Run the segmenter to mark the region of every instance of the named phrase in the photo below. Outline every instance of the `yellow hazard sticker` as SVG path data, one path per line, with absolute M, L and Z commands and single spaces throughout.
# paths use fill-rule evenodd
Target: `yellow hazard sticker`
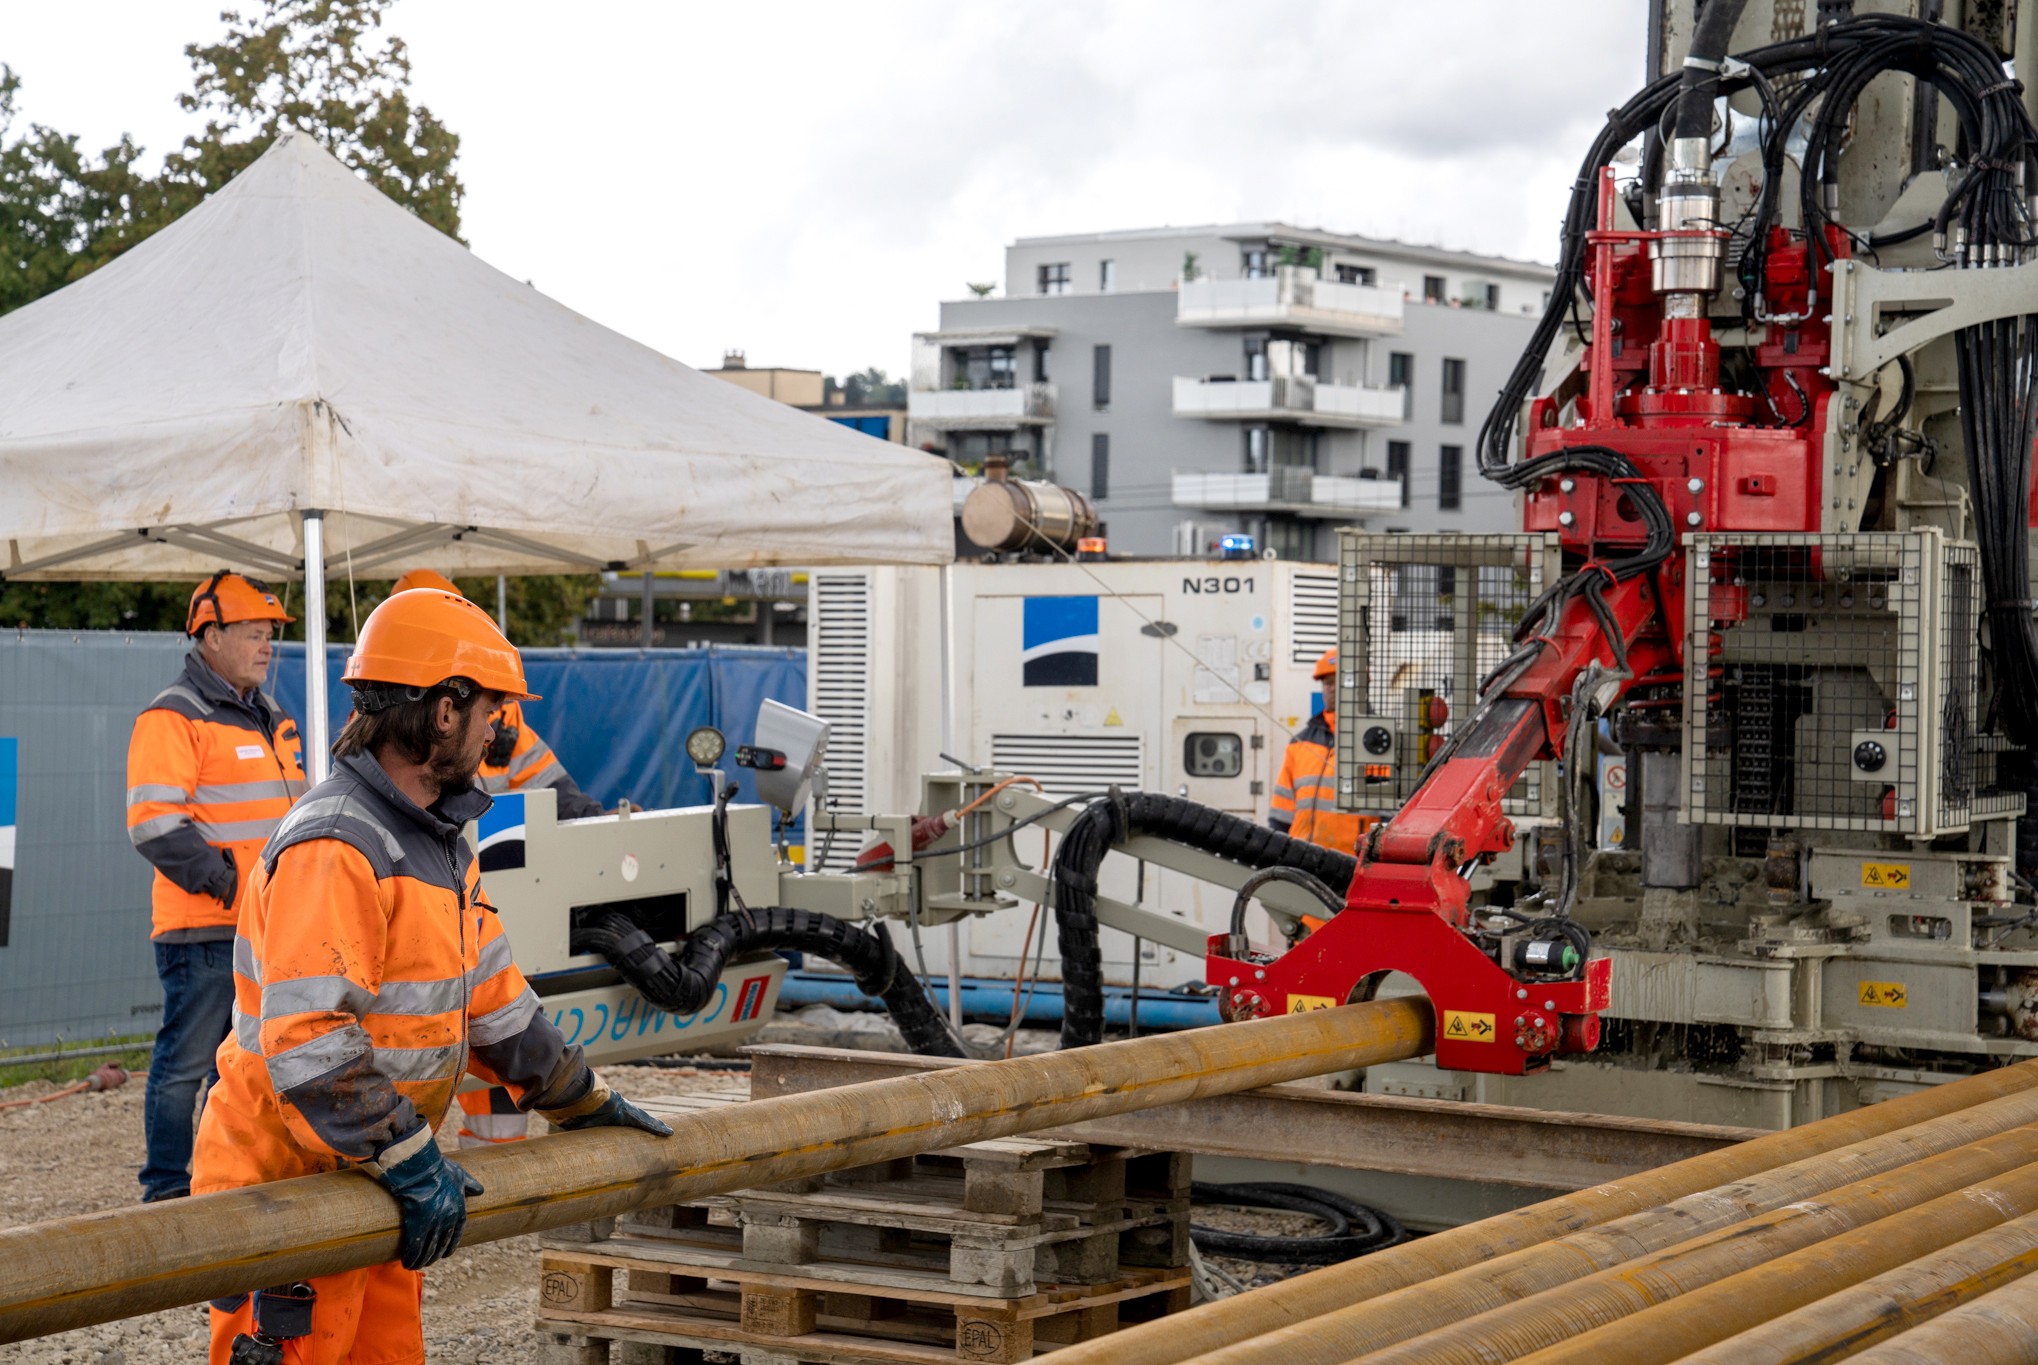
M 1442 1036 L 1448 1039 L 1471 1042 L 1492 1042 L 1496 1033 L 1495 1016 L 1491 1014 L 1445 1010 Z
M 1911 871 L 1908 864 L 1865 862 L 1861 865 L 1861 885 L 1865 888 L 1888 889 L 1909 889 L 1911 885 Z
M 1877 1007 L 1902 1009 L 1907 1007 L 1907 991 L 1904 983 L 1894 982 L 1860 981 L 1858 988 L 1858 1001 L 1860 1005 Z
M 1317 1010 L 1332 1008 L 1338 1003 L 1335 997 L 1319 995 L 1299 994 L 1291 994 L 1288 998 L 1287 1014 L 1297 1014 Z

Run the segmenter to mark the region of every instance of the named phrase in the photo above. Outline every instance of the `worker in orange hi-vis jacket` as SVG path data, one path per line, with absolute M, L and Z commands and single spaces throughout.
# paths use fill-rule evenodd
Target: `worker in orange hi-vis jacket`
M 1319 657 L 1312 674 L 1322 686 L 1323 710 L 1308 721 L 1289 743 L 1272 793 L 1270 825 L 1288 836 L 1354 855 L 1360 836 L 1378 820 L 1337 809 L 1336 698 L 1337 649 L 1332 648 Z
M 136 719 L 128 752 L 127 823 L 132 844 L 154 869 L 151 888 L 153 952 L 164 991 L 164 1014 L 153 1048 L 144 1105 L 146 1160 L 140 1176 L 145 1203 L 189 1194 L 195 1104 L 208 1083 L 215 1051 L 228 1030 L 232 997 L 231 948 L 238 904 L 264 843 L 304 788 L 298 727 L 261 687 L 270 666 L 273 637 L 290 618 L 267 585 L 223 569 L 197 586 L 187 610 L 186 632 L 195 641 L 179 678 L 155 697 Z
M 200 1126 L 192 1190 L 204 1193 L 357 1166 L 384 1185 L 400 1211 L 399 1261 L 213 1302 L 211 1365 L 229 1365 L 237 1337 L 282 1340 L 283 1359 L 307 1365 L 410 1365 L 423 1361 L 421 1269 L 457 1248 L 478 1182 L 442 1155 L 433 1135 L 465 1073 L 508 1089 L 522 1111 L 538 1111 L 564 1129 L 615 1125 L 667 1137 L 671 1130 L 611 1091 L 552 1025 L 516 966 L 461 830 L 492 803 L 474 783 L 495 706 L 529 697 L 521 658 L 483 611 L 456 594 L 419 589 L 393 595 L 368 616 L 343 676 L 355 693 L 355 712 L 336 741 L 334 773 L 294 806 L 251 869 L 235 942 L 233 1030 L 217 1052 L 219 1079 Z
M 585 794 L 526 719 L 520 702 L 511 700 L 496 709 L 489 718 L 494 734 L 479 769 L 478 782 L 487 793 L 498 794 L 548 787 L 556 791 L 558 819 L 575 819 L 604 814 L 600 802 Z M 489 1087 L 464 1089 L 457 1098 L 463 1117 L 458 1140 L 463 1147 L 523 1140 L 528 1132 L 528 1118 L 505 1088 Z M 460 591 L 451 580 L 429 568 L 411 569 L 395 581 L 395 593 L 424 587 L 458 595 Z

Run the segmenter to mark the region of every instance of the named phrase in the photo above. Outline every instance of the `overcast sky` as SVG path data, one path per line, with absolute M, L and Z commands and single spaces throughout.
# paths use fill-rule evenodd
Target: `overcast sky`
M 872 364 L 903 372 L 912 331 L 936 326 L 938 301 L 963 295 L 966 281 L 1002 280 L 1002 247 L 1015 236 L 1263 219 L 1548 260 L 1569 180 L 1602 116 L 1642 82 L 1644 0 L 1256 0 L 976 0 L 745 4 L 608 0 L 398 0 L 387 26 L 412 46 L 415 95 L 460 135 L 465 235 L 479 257 L 597 320 L 692 365 L 713 367 L 726 347 L 746 349 L 751 363 L 849 372 Z M 95 149 L 128 131 L 157 156 L 197 126 L 173 101 L 191 82 L 183 44 L 219 37 L 221 0 L 108 0 L 76 5 L 0 0 L 0 58 L 22 77 L 21 116 L 79 134 Z

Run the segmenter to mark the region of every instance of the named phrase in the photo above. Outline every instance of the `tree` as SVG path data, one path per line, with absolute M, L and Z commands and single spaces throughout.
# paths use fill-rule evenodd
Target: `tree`
M 19 79 L 0 66 L 0 314 L 25 305 L 103 265 L 177 219 L 254 162 L 286 127 L 304 131 L 395 201 L 458 241 L 463 187 L 454 169 L 460 139 L 410 94 L 411 64 L 403 40 L 380 31 L 391 0 L 264 0 L 260 14 L 223 13 L 228 32 L 218 41 L 184 48 L 194 70 L 193 90 L 177 97 L 181 108 L 206 117 L 205 127 L 167 156 L 160 174 L 145 178 L 134 169 L 143 150 L 126 137 L 96 158 L 80 151 L 75 138 L 36 124 L 11 138 Z M 0 625 L 58 628 L 182 629 L 190 583 L 0 583 Z M 511 636 L 527 645 L 563 641 L 599 585 L 592 575 L 568 575 L 512 580 L 509 596 Z M 346 582 L 330 585 L 326 609 L 331 639 L 353 638 Z M 493 612 L 494 581 L 476 580 L 470 586 Z
M 906 386 L 904 380 L 892 381 L 882 368 L 870 367 L 843 380 L 840 386 L 848 406 L 858 406 L 880 404 L 900 405 L 906 403 Z

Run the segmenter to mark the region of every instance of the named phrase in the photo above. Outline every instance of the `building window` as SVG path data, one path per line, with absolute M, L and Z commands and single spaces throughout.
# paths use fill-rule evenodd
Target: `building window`
M 1245 278 L 1263 278 L 1272 275 L 1272 258 L 1269 249 L 1263 246 L 1247 247 L 1242 250 L 1242 271 Z
M 1461 509 L 1462 499 L 1462 447 L 1454 445 L 1445 445 L 1440 448 L 1438 495 L 1438 509 L 1445 511 L 1456 511 Z
M 1015 387 L 1015 351 L 1009 347 L 995 347 L 988 350 L 987 381 L 984 387 L 995 389 L 1010 389 Z
M 1372 286 L 1378 282 L 1376 268 L 1345 263 L 1339 263 L 1335 268 L 1337 283 Z
M 1387 446 L 1387 474 L 1390 479 L 1397 480 L 1399 484 L 1400 506 L 1405 509 L 1411 505 L 1410 488 L 1410 471 L 1411 445 L 1408 441 L 1390 440 Z
M 1246 382 L 1258 382 L 1266 380 L 1269 376 L 1267 338 L 1263 335 L 1247 334 L 1243 339 L 1244 367 L 1244 378 Z
M 1042 264 L 1038 266 L 1038 292 L 1042 295 L 1057 295 L 1066 294 L 1071 291 L 1071 268 L 1069 263 Z
M 1500 287 L 1495 283 L 1488 283 L 1483 286 L 1484 306 L 1488 311 L 1497 311 L 1500 307 Z
M 1035 340 L 1033 350 L 1034 361 L 1033 368 L 1033 383 L 1049 383 L 1049 342 L 1042 340 Z
M 1409 420 L 1413 415 L 1414 357 L 1411 353 L 1391 352 L 1389 358 L 1389 387 L 1401 389 L 1403 397 L 1403 420 Z
M 1115 291 L 1116 286 L 1115 259 L 1102 259 L 1099 265 L 1099 291 L 1107 293 Z
M 1424 275 L 1423 280 L 1423 302 L 1440 304 L 1446 302 L 1446 284 L 1445 277 L 1437 275 Z M 1042 292 L 1048 292 L 1044 286 Z M 1043 273 L 1048 268 L 1042 267 Z
M 1100 411 L 1108 410 L 1111 402 L 1112 363 L 1112 347 L 1106 344 L 1093 347 L 1093 406 Z
M 1090 496 L 1094 501 L 1105 501 L 1109 496 L 1110 445 L 1108 434 L 1099 432 L 1092 435 L 1091 487 Z
M 1267 426 L 1247 426 L 1243 431 L 1244 449 L 1244 472 L 1251 474 L 1265 473 L 1269 470 L 1270 432 Z
M 1466 363 L 1463 359 L 1445 358 L 1443 364 L 1440 420 L 1445 424 L 1462 425 L 1464 421 L 1465 402 Z

